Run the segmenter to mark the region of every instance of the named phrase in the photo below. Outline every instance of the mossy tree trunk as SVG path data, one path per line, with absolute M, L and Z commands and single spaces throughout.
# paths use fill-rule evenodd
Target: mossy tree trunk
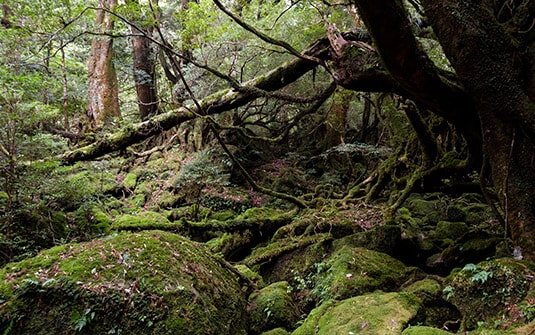
M 515 244 L 529 260 L 535 259 L 535 108 L 531 75 L 525 75 L 526 69 L 533 69 L 534 58 L 526 51 L 528 40 L 521 32 L 529 30 L 535 16 L 535 3 L 531 1 L 518 2 L 508 18 L 500 18 L 493 13 L 503 13 L 499 6 L 505 6 L 507 1 L 483 2 L 460 0 L 447 0 L 443 1 L 423 0 L 423 5 L 437 36 L 456 72 L 456 78 L 449 78 L 440 73 L 419 46 L 411 30 L 406 11 L 401 0 L 363 0 L 356 2 L 360 13 L 371 34 L 376 48 L 385 67 L 407 96 L 452 123 L 466 139 L 472 155 L 477 160 L 487 159 L 490 163 L 493 181 Z
M 515 246 L 523 251 L 525 257 L 535 261 L 535 99 L 533 83 L 529 70 L 526 77 L 526 69 L 533 69 L 534 61 L 533 56 L 526 52 L 527 41 L 521 32 L 533 28 L 532 24 L 535 19 L 535 3 L 531 1 L 524 1 L 511 10 L 509 18 L 493 14 L 502 12 L 499 8 L 506 5 L 504 1 L 498 1 L 501 7 L 495 7 L 485 2 L 451 0 L 443 1 L 439 7 L 430 0 L 424 0 L 428 13 L 434 24 L 434 28 L 459 78 L 470 95 L 480 120 L 483 136 L 483 148 L 491 168 L 493 182 L 504 211 L 504 216 L 509 226 Z

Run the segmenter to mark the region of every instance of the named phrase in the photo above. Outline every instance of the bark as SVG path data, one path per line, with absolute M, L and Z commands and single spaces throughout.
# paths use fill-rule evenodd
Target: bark
M 131 32 L 135 35 L 132 39 L 133 55 L 133 74 L 138 104 L 139 113 L 141 120 L 145 120 L 152 116 L 157 114 L 159 106 L 157 94 L 156 77 L 156 57 L 157 53 L 155 47 L 152 43 L 150 38 L 153 34 L 154 28 L 152 24 L 146 24 L 139 22 L 140 18 L 134 18 L 133 21 L 137 27 L 145 27 L 142 37 L 139 31 L 133 27 Z M 129 0 L 125 2 L 139 7 L 139 0 Z M 157 1 L 152 0 L 153 5 L 157 5 Z
M 488 9 L 473 1 L 459 0 L 443 0 L 439 5 L 433 0 L 424 0 L 423 3 L 446 53 L 467 91 L 471 96 L 480 119 L 483 133 L 484 151 L 490 163 L 492 179 L 504 211 L 505 219 L 510 229 L 515 248 L 522 251 L 526 259 L 535 260 L 535 130 L 535 97 L 530 95 L 530 82 L 525 80 L 522 69 L 530 68 L 529 59 L 519 57 L 522 52 L 514 38 L 509 34 Z M 530 15 L 533 21 L 533 10 Z
M 89 95 L 88 116 L 92 129 L 99 128 L 115 117 L 120 116 L 118 97 L 118 86 L 117 77 L 112 60 L 113 55 L 112 51 L 113 45 L 113 39 L 105 37 L 93 38 L 89 63 L 89 82 L 88 87 Z M 103 10 L 97 10 L 96 24 L 100 27 L 102 33 L 108 33 L 112 31 L 114 25 L 114 21 L 111 15 L 107 12 Z M 111 9 L 117 4 L 117 0 L 99 0 L 99 8 L 104 8 Z
M 287 62 L 275 69 L 242 85 L 239 90 L 229 89 L 215 93 L 199 101 L 199 107 L 195 104 L 191 104 L 166 113 L 160 114 L 146 121 L 128 126 L 113 134 L 108 136 L 97 142 L 64 154 L 60 158 L 64 163 L 71 164 L 77 161 L 93 159 L 114 151 L 123 149 L 130 145 L 137 143 L 154 135 L 202 115 L 213 115 L 239 107 L 263 95 L 263 91 L 275 91 L 295 81 L 318 65 L 306 59 L 296 58 Z M 304 54 L 317 56 L 324 55 L 329 45 L 327 39 L 321 39 L 305 50 Z

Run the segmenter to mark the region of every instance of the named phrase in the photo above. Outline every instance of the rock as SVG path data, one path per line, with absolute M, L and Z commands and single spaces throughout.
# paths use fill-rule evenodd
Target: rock
M 275 328 L 275 329 L 268 331 L 262 333 L 262 335 L 287 335 L 291 334 L 289 333 L 283 328 Z
M 403 263 L 391 257 L 386 254 L 362 248 L 352 248 L 345 246 L 334 253 L 322 264 L 316 265 L 316 272 L 313 279 L 314 285 L 313 291 L 317 299 L 325 301 L 332 299 L 341 300 L 377 290 L 390 291 L 397 289 L 402 283 L 406 281 L 410 271 Z
M 398 334 L 410 323 L 417 322 L 422 306 L 418 298 L 412 293 L 384 293 L 378 292 L 355 297 L 340 301 L 326 301 L 311 312 L 303 324 L 292 333 L 292 335 L 320 335 L 343 334 L 379 335 Z
M 120 231 L 124 230 L 129 231 L 154 230 L 160 230 L 177 231 L 182 227 L 180 224 L 171 222 L 164 216 L 162 214 L 150 211 L 142 212 L 135 215 L 125 214 L 116 217 L 111 227 L 112 230 Z
M 451 333 L 447 331 L 436 328 L 429 327 L 425 326 L 412 326 L 407 328 L 400 334 L 403 335 L 451 335 Z
M 246 306 L 245 298 L 235 273 L 219 259 L 211 255 L 204 246 L 177 235 L 159 231 L 147 231 L 140 233 L 120 233 L 113 236 L 85 243 L 63 245 L 44 251 L 37 256 L 17 263 L 10 263 L 0 270 L 0 295 L 3 302 L 0 306 L 0 330 L 16 329 L 16 335 L 75 334 L 196 334 L 245 334 Z
M 457 269 L 446 279 L 444 291 L 445 298 L 453 304 L 461 313 L 463 318 L 461 328 L 466 329 L 474 329 L 481 322 L 493 325 L 495 321 L 506 322 L 508 312 L 512 311 L 528 294 L 531 283 L 535 277 L 535 268 L 533 264 L 508 258 L 502 258 L 475 264 L 468 264 L 462 269 Z
M 362 247 L 368 249 L 386 253 L 392 255 L 399 251 L 401 236 L 401 228 L 397 225 L 383 225 L 381 226 L 377 226 L 365 231 L 356 233 L 340 239 L 336 240 L 334 244 L 335 248 L 347 245 L 354 247 Z
M 448 325 L 449 330 L 456 330 L 460 315 L 456 308 L 448 302 L 444 300 L 442 296 L 443 290 L 441 283 L 432 278 L 428 277 L 413 283 L 407 287 L 404 288 L 404 291 L 410 292 L 416 295 L 422 302 L 425 307 L 425 319 L 422 324 L 441 328 L 445 325 Z
M 439 221 L 437 224 L 435 232 L 435 239 L 449 239 L 454 240 L 459 238 L 469 231 L 467 224 L 463 222 L 459 222 Z
M 289 287 L 287 282 L 276 282 L 252 294 L 249 299 L 249 316 L 248 320 L 249 326 L 249 331 L 254 334 L 258 334 L 266 330 L 272 329 L 276 327 L 293 327 L 299 319 L 300 313 L 295 303 L 289 293 Z

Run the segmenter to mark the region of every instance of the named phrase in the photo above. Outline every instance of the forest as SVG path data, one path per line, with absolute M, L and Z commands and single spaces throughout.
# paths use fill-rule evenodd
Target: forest
M 534 334 L 535 328 L 535 4 L 534 0 L 93 0 L 2 0 L 0 15 L 0 187 L 0 334 L 188 334 L 271 335 L 393 334 L 408 335 L 459 334 Z

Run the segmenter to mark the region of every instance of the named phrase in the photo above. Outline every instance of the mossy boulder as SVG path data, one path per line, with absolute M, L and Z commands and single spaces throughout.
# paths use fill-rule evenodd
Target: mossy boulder
M 249 299 L 249 332 L 253 334 L 258 334 L 264 331 L 278 327 L 283 328 L 293 329 L 300 316 L 300 313 L 294 301 L 288 292 L 290 289 L 287 282 L 276 282 L 252 294 Z
M 459 323 L 456 321 L 460 319 L 460 315 L 456 308 L 448 302 L 444 300 L 442 296 L 443 290 L 442 284 L 435 278 L 429 277 L 417 281 L 404 288 L 402 290 L 415 294 L 422 302 L 425 307 L 425 319 L 422 324 L 441 328 L 446 324 L 450 325 L 450 328 L 453 328 Z
M 135 215 L 125 214 L 116 217 L 111 227 L 112 230 L 120 231 L 124 230 L 129 231 L 156 230 L 178 231 L 182 226 L 178 223 L 171 222 L 163 215 L 159 213 L 150 211 L 142 212 Z
M 340 300 L 370 292 L 380 289 L 384 291 L 391 291 L 397 289 L 401 284 L 407 280 L 411 269 L 407 267 L 401 262 L 383 253 L 358 247 L 352 248 L 345 246 L 334 253 L 324 262 L 316 265 L 316 273 L 314 276 L 314 287 L 312 291 L 319 300 L 328 300 L 333 299 Z
M 128 190 L 134 190 L 136 186 L 138 177 L 137 176 L 135 173 L 128 173 L 124 178 L 122 182 L 123 186 Z
M 79 244 L 71 244 L 52 248 L 22 262 L 8 264 L 0 270 L 0 296 L 3 302 L 0 306 L 0 333 L 41 335 L 70 333 L 87 334 L 245 334 L 245 298 L 236 276 L 220 259 L 213 256 L 201 245 L 175 234 L 158 231 L 148 231 L 140 233 L 120 233 L 110 237 Z
M 262 335 L 289 335 L 290 333 L 283 328 L 276 328 L 262 333 Z
M 454 240 L 461 237 L 469 231 L 467 224 L 463 222 L 459 222 L 439 221 L 437 224 L 435 232 L 435 239 L 449 239 Z
M 451 333 L 447 331 L 436 328 L 424 326 L 412 326 L 407 328 L 400 334 L 403 335 L 451 335 Z
M 503 321 L 503 317 L 512 306 L 516 306 L 528 295 L 532 281 L 535 276 L 535 269 L 533 264 L 508 258 L 502 258 L 475 264 L 468 264 L 462 269 L 457 269 L 446 279 L 444 291 L 445 298 L 455 305 L 462 315 L 462 328 L 467 329 L 473 329 L 481 322 L 493 324 L 498 320 Z
M 386 293 L 378 292 L 359 296 L 340 301 L 326 301 L 311 312 L 303 324 L 292 333 L 292 335 L 320 335 L 343 334 L 381 335 L 394 334 L 399 335 L 409 323 L 417 322 L 422 310 L 422 306 L 419 300 L 414 294 L 405 292 L 398 293 L 396 292 Z

